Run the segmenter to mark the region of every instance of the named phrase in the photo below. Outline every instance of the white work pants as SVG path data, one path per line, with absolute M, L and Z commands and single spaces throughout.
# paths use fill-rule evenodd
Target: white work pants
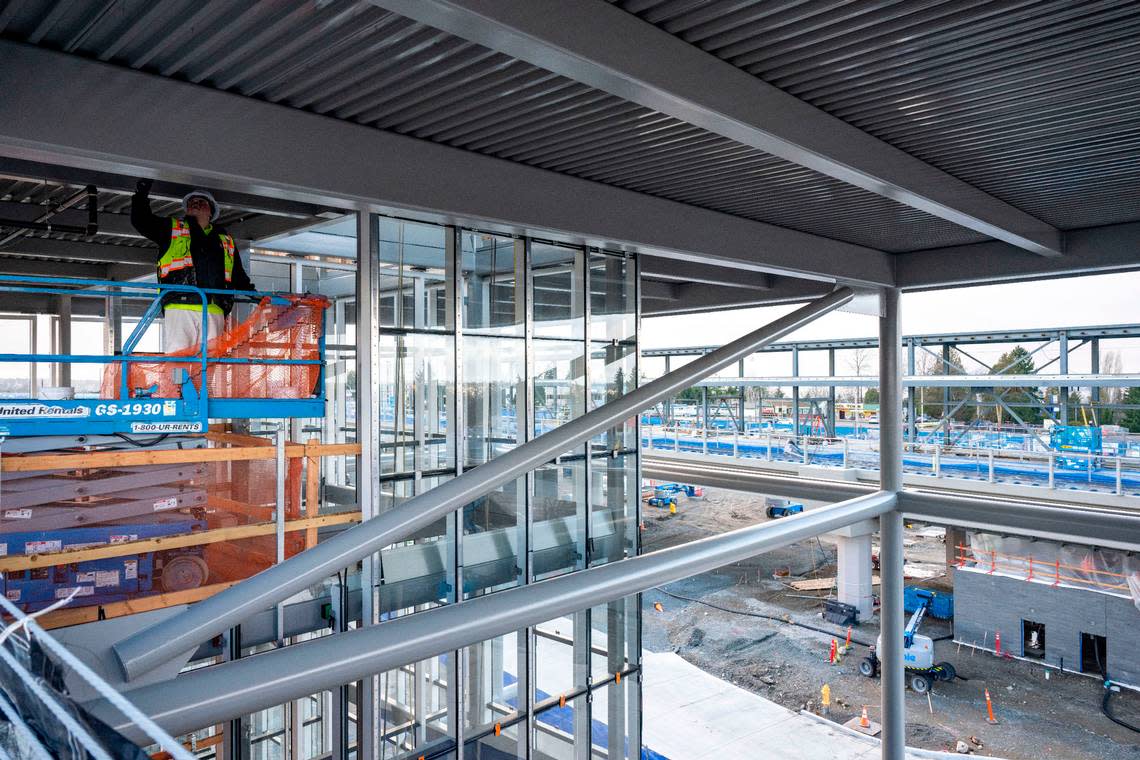
M 200 350 L 202 338 L 202 315 L 200 310 L 165 308 L 164 313 L 163 338 L 163 351 L 168 354 L 189 348 Z M 207 341 L 217 336 L 223 329 L 224 315 L 220 314 L 207 313 L 206 317 L 208 330 Z

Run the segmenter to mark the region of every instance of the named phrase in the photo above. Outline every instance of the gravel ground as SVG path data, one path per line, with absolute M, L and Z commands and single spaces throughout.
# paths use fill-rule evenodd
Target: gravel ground
M 823 592 L 813 599 L 786 586 L 787 581 L 805 577 L 835 577 L 835 546 L 823 536 L 645 593 L 643 644 L 650 651 L 674 651 L 702 669 L 795 710 L 803 706 L 820 712 L 820 688 L 829 683 L 832 697 L 830 717 L 840 723 L 859 714 L 865 703 L 873 720 L 879 717 L 879 683 L 858 675 L 858 664 L 868 651 L 857 643 L 838 666 L 826 662 L 833 633 L 842 645 L 845 632 L 821 619 Z M 1103 691 L 1098 680 L 1069 674 L 1046 674 L 1042 667 L 960 647 L 949 640 L 950 624 L 927 617 L 922 632 L 936 639 L 936 660 L 952 662 L 962 679 L 936 684 L 929 699 L 907 690 L 907 741 L 910 746 L 951 751 L 958 740 L 977 739 L 973 752 L 1018 760 L 1095 758 L 1140 760 L 1140 735 L 1112 723 L 1099 712 Z M 706 498 L 683 502 L 676 515 L 645 506 L 643 541 L 645 552 L 763 521 L 763 497 L 718 489 L 706 489 Z M 944 563 L 946 549 L 941 539 L 907 531 L 907 562 Z M 1116 713 L 1140 724 L 1140 695 L 1127 691 L 1113 699 Z M 878 618 L 854 629 L 853 642 L 872 643 L 878 635 Z M 987 724 L 984 690 L 990 689 L 998 725 Z M 950 582 L 944 577 L 922 582 L 923 586 L 950 589 Z M 790 578 L 773 578 L 777 572 Z

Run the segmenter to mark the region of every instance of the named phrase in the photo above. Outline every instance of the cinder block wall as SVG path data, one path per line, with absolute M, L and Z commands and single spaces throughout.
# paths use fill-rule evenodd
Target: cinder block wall
M 1136 654 L 1140 649 L 1140 612 L 1131 600 L 1083 590 L 1049 586 L 1001 576 L 960 570 L 954 574 L 955 611 L 954 634 L 956 641 L 994 648 L 995 631 L 1001 633 L 1002 649 L 1017 657 L 1022 655 L 1022 619 L 1045 624 L 1045 663 L 1073 671 L 1080 671 L 1080 641 L 1082 632 L 1106 637 L 1108 674 L 1114 681 L 1140 688 L 1140 658 Z

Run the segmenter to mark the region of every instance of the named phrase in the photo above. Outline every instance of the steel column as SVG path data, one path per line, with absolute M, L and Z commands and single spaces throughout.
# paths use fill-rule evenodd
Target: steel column
M 850 301 L 854 294 L 847 288 L 842 288 L 805 306 L 706 355 L 681 368 L 458 477 L 379 516 L 347 530 L 290 559 L 115 644 L 114 648 L 127 679 L 134 678 L 217 634 L 255 612 L 277 602 L 402 538 L 582 443 L 594 435 L 689 386 L 701 378 L 735 362 L 764 346 Z M 368 396 L 371 407 L 379 420 L 378 404 L 373 395 Z
M 377 268 L 379 252 L 379 220 L 377 216 L 363 211 L 357 214 L 357 319 L 356 324 L 357 346 L 357 438 L 362 450 L 357 460 L 357 493 L 363 523 L 376 518 L 380 507 L 379 463 L 380 445 L 380 400 L 376 383 L 379 376 L 379 283 Z M 376 717 L 379 713 L 378 693 L 379 689 L 378 676 L 372 675 L 357 683 L 357 757 L 370 759 L 375 756 L 380 740 Z M 366 552 L 356 559 L 361 560 L 362 622 L 366 627 L 378 621 L 378 601 L 376 593 L 379 570 L 375 552 Z M 346 563 L 322 573 L 321 580 L 347 567 Z M 242 614 L 235 622 L 247 616 Z
M 880 516 L 881 644 L 882 677 L 881 682 L 882 757 L 886 760 L 903 760 L 905 752 L 905 710 L 904 669 L 902 656 L 903 606 L 903 526 L 901 513 L 894 511 Z M 880 426 L 880 487 L 885 492 L 897 494 L 902 487 L 902 431 L 900 421 L 901 393 L 901 376 L 899 359 L 900 325 L 898 289 L 889 288 L 882 291 L 882 315 L 879 326 Z
M 1067 375 L 1069 354 L 1068 335 L 1066 331 L 1062 331 L 1058 334 L 1059 354 L 1059 371 L 1061 375 Z M 1069 404 L 1068 400 L 1069 388 L 1063 386 L 1058 388 L 1059 397 L 1060 421 L 1062 425 L 1069 425 Z
M 772 521 L 463 602 L 242 659 L 233 663 L 188 672 L 169 682 L 139 688 L 128 693 L 161 726 L 175 735 L 223 720 L 234 714 L 246 714 L 302 696 L 450 651 L 515 630 L 617 600 L 664 583 L 695 575 L 892 511 L 898 502 L 894 493 L 877 492 L 777 521 Z M 132 738 L 139 735 L 133 724 L 103 700 L 87 704 L 95 715 Z
M 798 439 L 800 432 L 800 411 L 799 407 L 800 397 L 800 389 L 798 384 L 792 385 L 792 403 L 793 437 Z M 793 347 L 792 352 L 792 375 L 793 379 L 799 376 L 799 351 L 798 347 Z

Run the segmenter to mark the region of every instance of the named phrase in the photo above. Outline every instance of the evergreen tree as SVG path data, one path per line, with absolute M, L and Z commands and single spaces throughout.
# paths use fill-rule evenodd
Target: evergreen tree
M 1124 412 L 1121 424 L 1133 433 L 1140 433 L 1140 409 L 1133 409 Z M 1123 397 L 1123 403 L 1128 404 L 1140 405 L 1140 387 L 1131 387 Z

